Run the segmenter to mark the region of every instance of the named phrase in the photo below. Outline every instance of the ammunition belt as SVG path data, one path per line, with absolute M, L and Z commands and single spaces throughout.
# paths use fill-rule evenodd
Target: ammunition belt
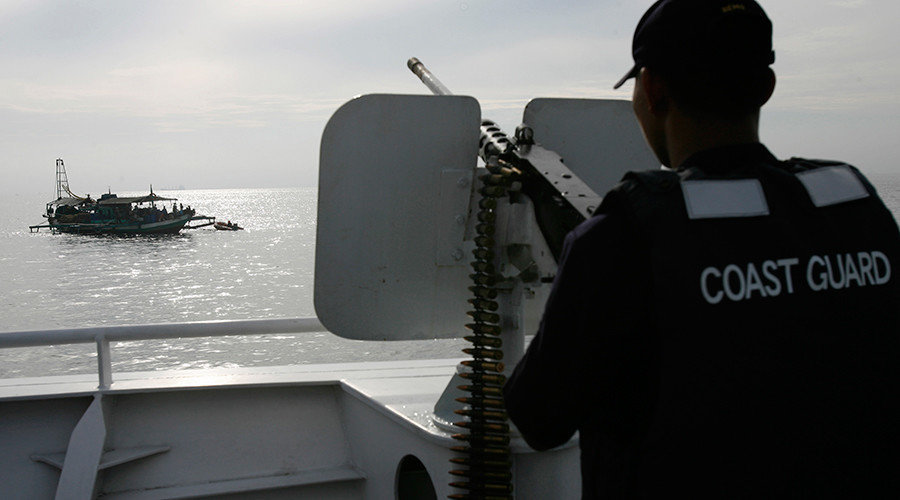
M 494 232 L 498 199 L 506 195 L 518 171 L 500 166 L 489 166 L 489 172 L 479 178 L 482 182 L 477 220 L 471 279 L 474 283 L 469 288 L 473 295 L 469 302 L 473 308 L 468 314 L 473 322 L 465 325 L 472 333 L 464 338 L 473 346 L 462 350 L 472 358 L 461 363 L 470 370 L 459 375 L 469 382 L 457 387 L 469 395 L 457 399 L 464 407 L 454 412 L 466 418 L 453 424 L 463 431 L 452 436 L 465 444 L 451 448 L 462 456 L 450 459 L 454 466 L 462 466 L 466 469 L 454 469 L 449 472 L 466 480 L 448 483 L 452 487 L 466 492 L 449 495 L 455 499 L 512 499 L 512 487 L 509 428 L 501 389 L 505 382 L 500 324 L 501 316 L 495 312 L 498 308 L 496 284 L 499 280 L 495 269 Z

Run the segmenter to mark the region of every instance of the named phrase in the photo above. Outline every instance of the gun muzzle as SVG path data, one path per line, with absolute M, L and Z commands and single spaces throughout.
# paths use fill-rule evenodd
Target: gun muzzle
M 451 91 L 446 87 L 425 67 L 423 63 L 416 58 L 414 57 L 409 59 L 407 64 L 410 70 L 419 77 L 422 82 L 436 95 L 453 95 Z

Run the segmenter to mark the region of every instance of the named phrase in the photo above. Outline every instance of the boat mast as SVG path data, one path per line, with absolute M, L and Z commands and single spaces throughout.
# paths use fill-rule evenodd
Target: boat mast
M 56 158 L 56 175 L 57 195 L 57 199 L 62 198 L 63 193 L 68 193 L 69 191 L 67 176 L 62 158 Z
M 70 191 L 68 184 L 67 176 L 63 160 L 60 158 L 56 158 L 56 175 L 57 195 L 57 199 L 62 198 L 64 193 L 71 197 L 81 199 L 81 197 L 77 196 Z

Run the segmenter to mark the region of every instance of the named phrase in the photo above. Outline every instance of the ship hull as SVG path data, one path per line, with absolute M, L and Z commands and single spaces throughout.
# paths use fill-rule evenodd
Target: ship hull
M 77 234 L 108 234 L 131 235 L 156 234 L 178 234 L 191 219 L 190 215 L 186 215 L 172 219 L 155 222 L 123 222 L 73 223 L 60 222 L 52 217 L 49 222 L 51 230 L 58 232 Z

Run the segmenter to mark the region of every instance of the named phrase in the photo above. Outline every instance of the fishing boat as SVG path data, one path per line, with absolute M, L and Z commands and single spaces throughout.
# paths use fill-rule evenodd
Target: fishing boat
M 509 139 L 491 122 L 482 122 L 478 100 L 431 90 L 440 96 L 379 94 L 359 96 L 337 109 L 324 129 L 320 152 L 314 299 L 317 317 L 65 329 L 0 334 L 0 348 L 82 343 L 96 345 L 97 374 L 0 380 L 0 489 L 6 498 L 317 498 L 340 499 L 531 498 L 580 498 L 578 437 L 553 450 L 536 454 L 505 419 L 499 386 L 525 350 L 525 334 L 534 332 L 556 268 L 556 237 L 546 221 L 588 213 L 627 169 L 651 168 L 658 164 L 645 145 L 628 101 L 534 98 L 524 110 L 524 126 Z M 123 373 L 112 373 L 115 342 L 151 339 L 323 332 L 368 342 L 463 337 L 474 345 L 453 359 Z M 440 84 L 419 65 L 412 65 L 426 83 Z M 510 169 L 512 152 L 528 161 Z M 488 154 L 483 164 L 475 157 L 479 149 Z
M 88 195 L 82 197 L 74 194 L 69 188 L 63 159 L 56 159 L 57 199 L 47 203 L 44 217 L 48 220 L 46 225 L 29 226 L 32 231 L 45 227 L 54 232 L 85 234 L 107 234 L 130 235 L 159 234 L 177 234 L 191 221 L 197 220 L 208 221 L 207 225 L 214 222 L 214 218 L 197 215 L 193 208 L 175 205 L 176 198 L 162 197 L 153 192 L 152 185 L 148 195 L 135 197 L 119 197 L 111 192 L 104 194 L 95 200 Z M 172 202 L 170 209 L 164 202 Z

